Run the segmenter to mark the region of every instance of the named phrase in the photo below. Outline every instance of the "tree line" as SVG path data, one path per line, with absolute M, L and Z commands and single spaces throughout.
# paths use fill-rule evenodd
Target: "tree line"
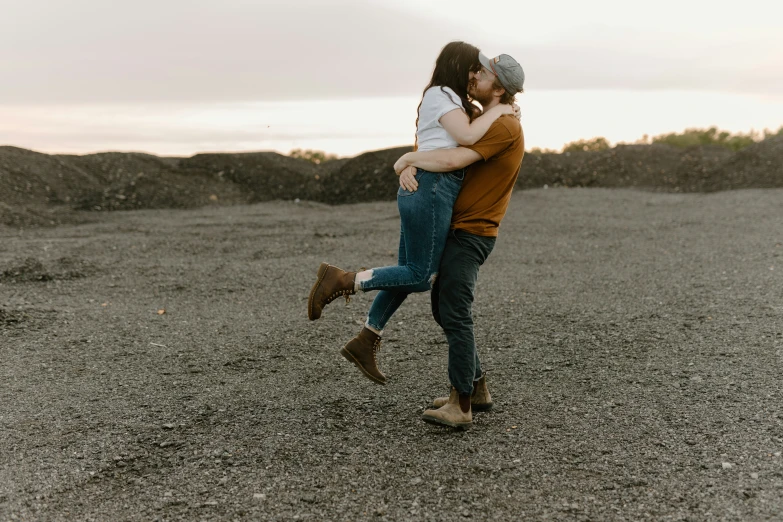
M 776 132 L 768 129 L 761 131 L 752 130 L 747 133 L 733 133 L 721 130 L 714 126 L 707 129 L 689 128 L 679 133 L 675 132 L 653 136 L 645 135 L 632 144 L 663 144 L 681 148 L 686 148 L 701 145 L 714 145 L 724 147 L 736 151 L 768 138 L 779 136 L 783 136 L 783 125 Z M 605 137 L 595 137 L 595 138 L 579 140 L 565 144 L 562 151 L 547 149 L 534 148 L 529 152 L 536 153 L 548 153 L 607 150 L 613 147 Z

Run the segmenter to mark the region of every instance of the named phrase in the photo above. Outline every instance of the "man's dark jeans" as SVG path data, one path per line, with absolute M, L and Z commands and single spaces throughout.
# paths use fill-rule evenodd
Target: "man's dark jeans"
M 447 337 L 449 347 L 448 370 L 450 382 L 460 394 L 471 394 L 473 390 L 473 381 L 481 378 L 482 372 L 474 338 L 472 311 L 472 306 L 479 269 L 491 252 L 495 243 L 495 238 L 479 236 L 460 230 L 450 230 L 441 260 L 439 273 L 431 294 L 432 313 L 436 321 L 443 329 Z

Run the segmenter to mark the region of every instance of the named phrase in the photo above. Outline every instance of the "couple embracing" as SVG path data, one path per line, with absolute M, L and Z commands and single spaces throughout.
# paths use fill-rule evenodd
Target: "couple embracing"
M 487 59 L 475 46 L 462 42 L 451 42 L 442 49 L 418 109 L 416 151 L 403 155 L 393 166 L 401 182 L 397 197 L 401 220 L 398 265 L 350 273 L 324 262 L 320 266 L 308 300 L 308 315 L 311 320 L 319 319 L 324 307 L 338 297 L 378 290 L 362 331 L 342 348 L 341 354 L 375 383 L 386 384 L 386 378 L 377 365 L 383 331 L 389 320 L 410 293 L 431 291 L 432 315 L 445 333 L 449 344 L 448 375 L 452 386 L 450 396 L 435 399 L 422 418 L 427 422 L 465 429 L 472 425 L 472 412 L 490 410 L 492 402 L 475 344 L 472 315 L 472 306 L 479 269 L 493 250 L 501 221 L 507 209 L 524 153 L 524 139 L 513 95 L 523 91 L 524 73 L 518 62 L 506 54 Z M 474 100 L 481 104 L 483 111 L 473 104 Z

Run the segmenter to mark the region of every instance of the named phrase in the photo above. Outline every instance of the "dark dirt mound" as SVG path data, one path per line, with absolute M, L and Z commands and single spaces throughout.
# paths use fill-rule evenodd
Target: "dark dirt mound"
M 783 135 L 775 138 L 770 138 L 739 151 L 733 155 L 711 172 L 709 179 L 709 190 L 713 191 L 746 188 L 771 188 L 783 186 Z
M 521 188 L 537 188 L 545 185 L 572 187 L 606 187 L 610 188 L 627 187 L 649 188 L 677 192 L 693 192 L 710 191 L 709 184 L 712 172 L 723 162 L 734 155 L 731 151 L 721 147 L 711 146 L 682 149 L 660 144 L 647 145 L 620 145 L 608 150 L 596 152 L 575 152 L 559 154 L 528 154 L 523 161 L 518 184 Z
M 369 152 L 348 160 L 339 166 L 335 165 L 321 193 L 318 201 L 330 204 L 375 201 L 395 199 L 398 186 L 398 180 L 393 170 L 394 163 L 400 156 L 412 150 L 412 147 L 399 147 L 385 150 Z
M 81 189 L 86 190 L 101 186 L 102 181 L 81 168 L 60 156 L 52 156 L 14 147 L 0 147 L 0 201 L 10 206 L 33 205 L 43 206 L 69 203 L 74 192 Z
M 100 185 L 91 187 L 75 196 L 74 208 L 78 210 L 130 210 L 146 208 L 189 208 L 220 203 L 241 203 L 246 202 L 237 187 L 212 175 L 193 175 L 182 173 L 178 168 L 179 160 L 136 153 L 103 153 L 84 156 L 60 156 L 100 180 Z
M 248 198 L 238 186 L 212 177 L 198 174 L 184 174 L 173 171 L 162 175 L 148 174 L 140 172 L 134 179 L 109 185 L 100 191 L 96 191 L 81 197 L 73 204 L 76 210 L 127 210 L 165 208 L 191 208 L 209 205 L 246 203 Z
M 71 211 L 128 210 L 150 208 L 191 208 L 200 206 L 250 203 L 272 200 L 309 200 L 332 204 L 393 200 L 398 186 L 393 170 L 394 160 L 412 148 L 401 147 L 365 153 L 354 158 L 330 161 L 320 165 L 270 152 L 231 154 L 199 154 L 189 158 L 165 158 L 139 153 L 107 153 L 78 156 L 61 155 L 51 156 L 13 147 L 0 147 L 0 224 L 12 226 L 49 225 L 88 219 Z M 715 146 L 704 146 L 682 149 L 660 144 L 646 145 L 619 145 L 606 151 L 553 154 L 526 154 L 517 185 L 521 189 L 549 186 L 580 187 L 632 187 L 671 192 L 711 192 L 730 189 L 783 187 L 783 137 L 767 139 L 737 153 Z
M 53 206 L 47 207 L 40 204 L 35 204 L 19 205 L 13 206 L 0 201 L 0 226 L 4 225 L 17 228 L 28 226 L 49 226 L 78 221 L 68 207 L 64 206 Z
M 89 173 L 103 185 L 128 182 L 140 175 L 158 176 L 172 171 L 172 167 L 157 156 L 139 153 L 126 153 L 108 152 L 81 156 L 65 155 L 54 156 L 65 162 Z
M 319 200 L 318 196 L 322 190 L 322 182 L 324 173 L 320 167 L 302 159 L 292 158 L 271 152 L 224 154 L 199 154 L 180 161 L 178 167 L 181 172 L 193 175 L 198 175 L 232 183 L 240 187 L 248 203 L 279 199 L 300 199 Z
M 660 185 L 667 172 L 675 170 L 683 150 L 663 145 L 621 145 L 609 150 L 594 152 L 570 152 L 559 154 L 526 155 L 520 173 L 520 183 L 526 188 L 540 187 L 545 184 L 550 185 L 572 187 L 616 187 L 620 186 L 641 187 Z M 533 177 L 527 174 L 528 162 L 535 168 Z
M 14 147 L 0 147 L 0 224 L 18 227 L 29 225 L 59 224 L 63 215 L 57 212 L 57 207 L 68 209 L 77 193 L 87 190 L 100 190 L 102 181 L 58 156 L 52 156 Z
M 714 177 L 714 172 L 726 161 L 734 155 L 732 151 L 720 146 L 701 146 L 686 149 L 680 158 L 680 162 L 673 173 L 669 172 L 662 180 L 662 186 L 685 192 L 713 192 L 719 190 L 717 181 Z

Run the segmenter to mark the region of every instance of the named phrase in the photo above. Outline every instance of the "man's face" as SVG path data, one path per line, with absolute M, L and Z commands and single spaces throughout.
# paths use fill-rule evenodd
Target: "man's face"
M 493 97 L 493 84 L 496 76 L 491 71 L 484 67 L 483 67 L 477 72 L 471 72 L 469 78 L 468 92 L 470 96 L 483 105 L 484 105 L 491 101 Z

